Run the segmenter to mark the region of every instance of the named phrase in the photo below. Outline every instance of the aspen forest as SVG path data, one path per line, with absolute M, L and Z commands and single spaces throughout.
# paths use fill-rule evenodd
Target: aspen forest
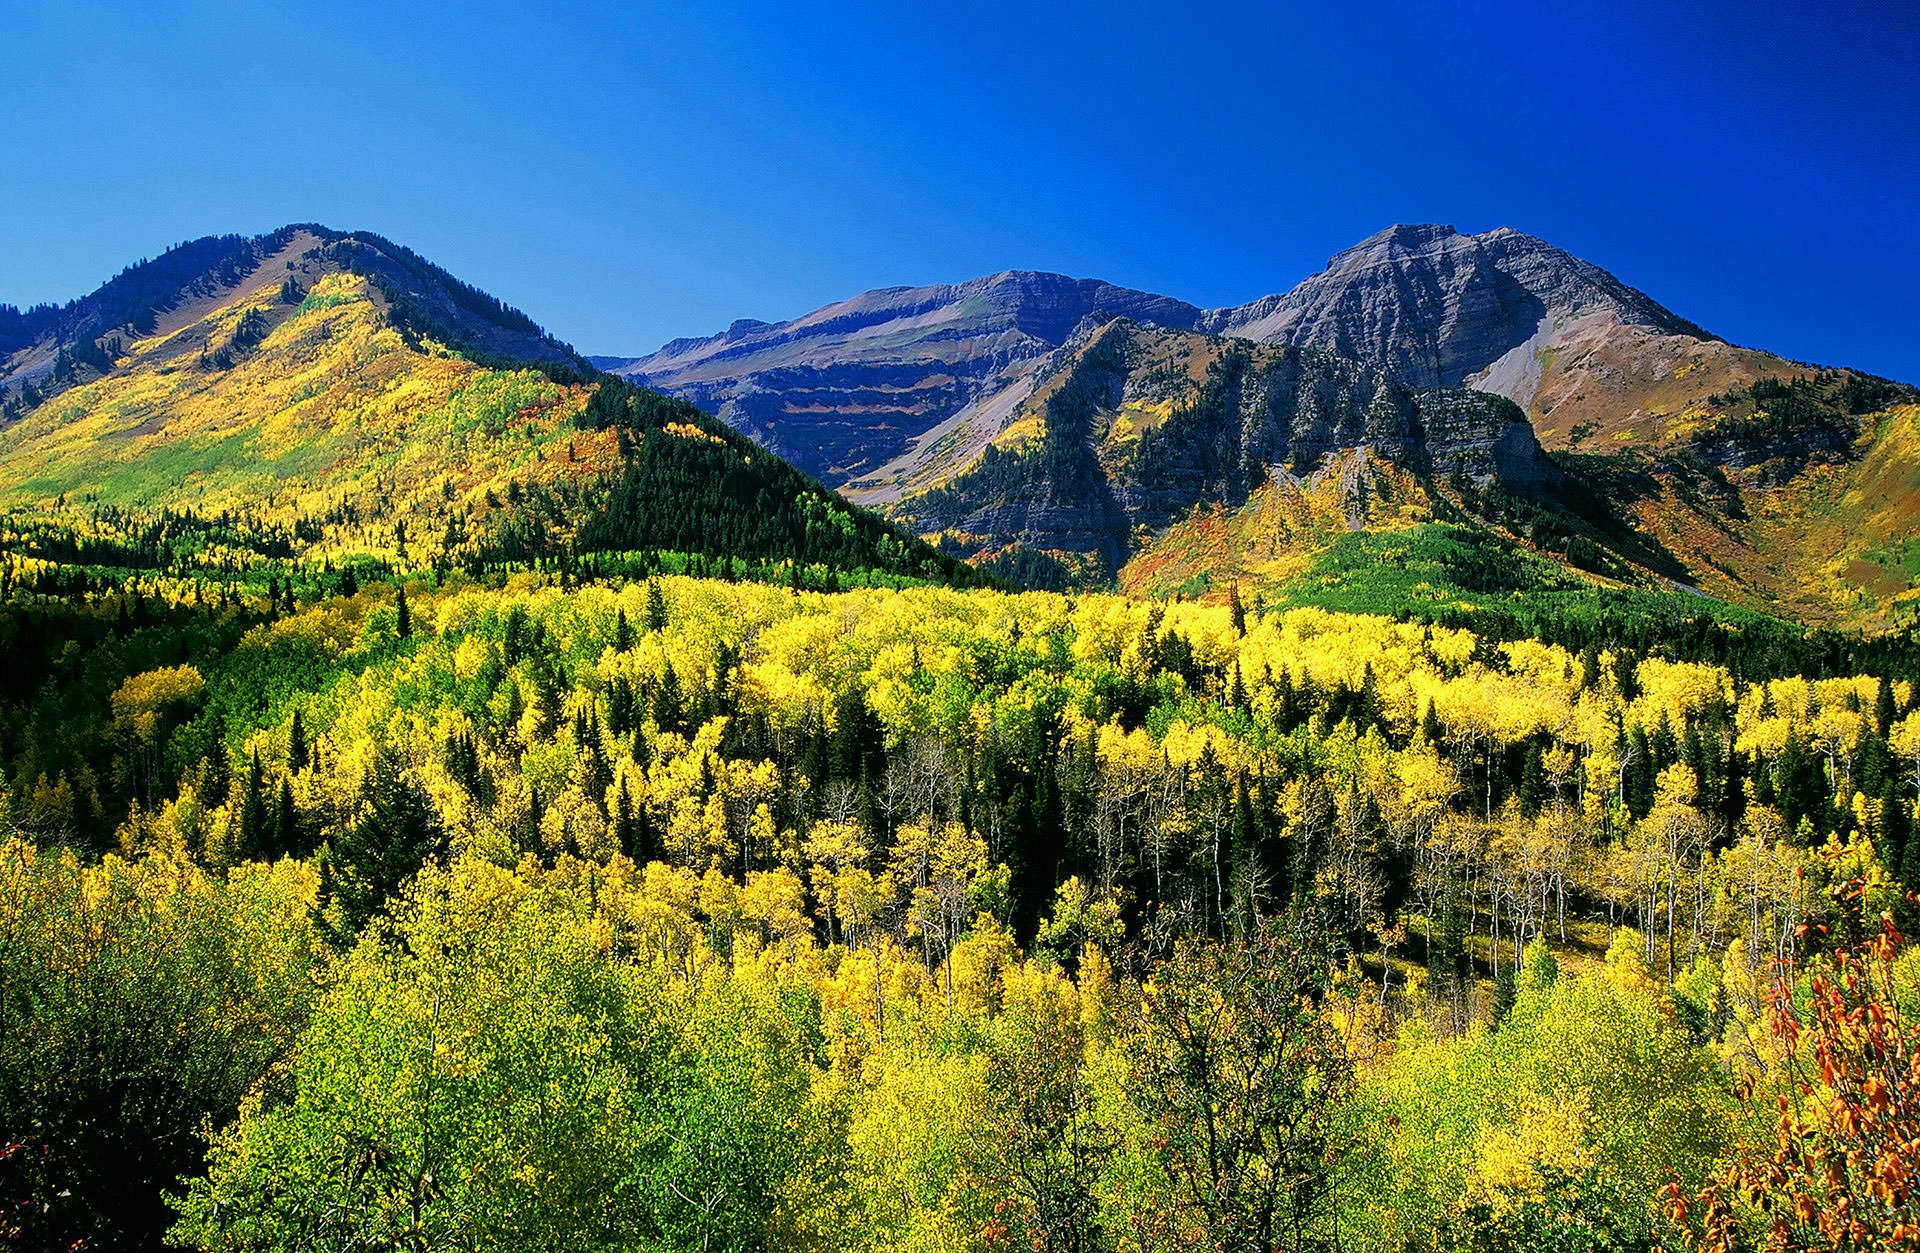
M 1668 1249 L 1910 1248 L 1919 957 L 1901 941 L 1919 881 L 1920 706 L 1910 673 L 1733 669 L 1669 649 L 1499 639 L 1432 623 L 1306 608 L 918 587 L 826 591 L 662 572 L 631 578 L 552 570 L 226 585 L 155 575 L 15 598 L 2 618 L 0 848 L 0 1241 L 23 1248 L 380 1249 Z

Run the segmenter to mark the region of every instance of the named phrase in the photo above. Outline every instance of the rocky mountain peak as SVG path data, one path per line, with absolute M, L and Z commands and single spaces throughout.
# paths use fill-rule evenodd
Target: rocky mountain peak
M 830 483 L 843 486 L 945 435 L 941 427 L 981 399 L 1021 384 L 1037 365 L 1090 323 L 1124 317 L 1152 325 L 1192 327 L 1204 314 L 1192 304 L 1095 280 L 1031 270 L 1008 270 L 959 283 L 876 289 L 782 322 L 737 321 L 722 335 L 674 341 L 645 358 L 597 358 L 597 363 L 619 374 L 694 401 Z
M 1390 227 L 1331 257 L 1326 268 L 1286 293 L 1208 316 L 1206 329 L 1265 342 L 1320 348 L 1381 366 L 1416 387 L 1458 386 L 1471 380 L 1544 331 L 1574 319 L 1601 316 L 1621 326 L 1706 339 L 1708 334 L 1603 270 L 1537 238 L 1506 226 L 1480 234 L 1463 234 L 1448 224 L 1403 224 Z

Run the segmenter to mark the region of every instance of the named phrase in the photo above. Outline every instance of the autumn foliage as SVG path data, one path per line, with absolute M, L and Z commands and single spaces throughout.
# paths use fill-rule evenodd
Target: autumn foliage
M 1779 1115 L 1770 1140 L 1758 1140 L 1717 1179 L 1690 1198 L 1675 1186 L 1666 1194 L 1675 1220 L 1689 1229 L 1692 1247 L 1703 1252 L 1826 1250 L 1837 1252 L 1920 1249 L 1920 1015 L 1916 1015 L 1916 971 L 1891 912 L 1864 918 L 1865 881 L 1851 878 L 1831 890 L 1845 920 L 1837 937 L 1823 927 L 1805 927 L 1833 949 L 1815 948 L 1804 972 L 1780 967 L 1766 1017 L 1784 1052 L 1778 1072 L 1746 1082 L 1749 1099 L 1776 1102 Z

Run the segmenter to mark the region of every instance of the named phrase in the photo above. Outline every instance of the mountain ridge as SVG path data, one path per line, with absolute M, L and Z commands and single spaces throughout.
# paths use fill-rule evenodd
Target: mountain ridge
M 215 568 L 234 577 L 265 563 L 477 570 L 538 564 L 567 568 L 594 553 L 638 554 L 644 563 L 667 551 L 735 564 L 789 566 L 791 580 L 837 581 L 839 571 L 881 572 L 886 578 L 974 581 L 973 574 L 888 522 L 859 509 L 688 404 L 605 375 L 526 316 L 385 237 L 306 224 L 251 237 L 206 237 L 127 271 L 85 298 L 20 315 L 4 366 L 7 423 L 0 424 L 0 546 L 10 556 L 95 554 L 102 564 L 171 569 L 183 550 L 221 553 Z
M 966 284 L 877 290 L 783 322 L 739 324 L 723 336 L 680 340 L 648 358 L 625 358 L 622 372 L 690 400 L 794 459 L 853 498 L 943 535 L 952 519 L 916 514 L 928 497 L 1019 442 L 1074 347 L 1102 323 L 1092 310 L 1080 319 L 979 318 L 961 297 L 1002 279 L 1001 295 L 1034 300 L 1051 286 L 1078 284 L 1130 303 L 1137 324 L 1235 342 L 1316 350 L 1380 371 L 1417 393 L 1464 387 L 1515 403 L 1577 497 L 1571 516 L 1536 516 L 1508 534 L 1566 562 L 1578 546 L 1587 564 L 1818 620 L 1885 621 L 1889 602 L 1920 596 L 1900 510 L 1875 505 L 1857 527 L 1844 524 L 1866 491 L 1845 486 L 1857 465 L 1880 493 L 1898 459 L 1875 451 L 1906 443 L 1905 390 L 1853 371 L 1822 371 L 1727 341 L 1598 266 L 1511 226 L 1469 235 L 1444 224 L 1399 224 L 1341 250 L 1289 291 L 1217 310 L 1090 281 L 1013 270 Z M 1232 511 L 1234 533 L 1272 536 L 1274 527 L 1246 513 L 1269 506 L 1297 512 L 1299 485 L 1276 473 L 1273 490 L 1234 502 L 1215 493 L 1189 502 L 1198 509 Z M 906 305 L 913 315 L 880 322 L 855 345 L 823 331 L 852 311 Z M 1155 547 L 1118 539 L 1117 513 L 1084 557 L 1106 571 Z M 1006 549 L 1007 529 L 996 524 L 962 543 L 976 558 Z M 1014 529 L 1042 542 L 1060 513 L 1042 509 L 1042 525 Z M 1346 512 L 1332 496 L 1314 507 L 1328 524 Z M 1352 468 L 1354 443 L 1320 449 Z M 777 342 L 780 360 L 754 357 Z
M 1024 387 L 1037 360 L 1061 349 L 1090 318 L 1124 316 L 1148 324 L 1318 349 L 1382 368 L 1414 388 L 1470 386 L 1514 399 L 1538 423 L 1549 447 L 1567 447 L 1591 436 L 1660 437 L 1653 408 L 1675 413 L 1715 393 L 1792 368 L 1778 357 L 1735 347 L 1592 263 L 1509 226 L 1469 235 L 1438 224 L 1398 224 L 1342 250 L 1291 290 L 1208 311 L 1172 297 L 1039 271 L 1010 270 L 961 283 L 876 289 L 783 321 L 741 320 L 717 335 L 676 339 L 645 357 L 595 357 L 615 373 L 688 398 L 855 497 L 883 506 L 953 466 L 952 442 L 977 455 L 1012 404 L 1001 392 Z M 1071 317 L 1028 317 L 1028 308 L 1067 288 L 1085 294 Z M 990 289 L 1008 300 L 982 318 L 969 302 Z M 1659 399 L 1646 405 L 1630 403 L 1642 391 Z M 930 444 L 945 457 L 919 455 Z
M 34 393 L 44 400 L 82 381 L 111 373 L 117 351 L 134 340 L 181 329 L 193 304 L 228 297 L 265 269 L 280 269 L 290 281 L 298 268 L 322 258 L 346 271 L 360 273 L 374 285 L 387 312 L 410 337 L 429 336 L 472 355 L 500 362 L 533 363 L 582 374 L 593 372 L 586 359 L 513 307 L 468 284 L 408 248 L 367 230 L 341 231 L 315 223 L 292 223 L 257 236 L 217 235 L 190 240 L 127 267 L 89 293 L 62 304 L 0 310 L 0 405 Z

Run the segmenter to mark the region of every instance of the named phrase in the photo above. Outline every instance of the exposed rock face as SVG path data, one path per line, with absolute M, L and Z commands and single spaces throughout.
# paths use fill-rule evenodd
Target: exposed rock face
M 1707 334 L 1604 271 L 1538 239 L 1508 228 L 1467 236 L 1449 226 L 1392 226 L 1335 256 L 1324 270 L 1285 294 L 1209 314 L 1201 328 L 1262 341 L 1317 348 L 1380 366 L 1413 387 L 1461 386 L 1534 337 L 1544 327 L 1602 312 L 1624 325 L 1705 339 Z
M 1443 225 L 1393 226 L 1330 259 L 1327 268 L 1286 293 L 1206 316 L 1202 328 L 1259 340 L 1321 348 L 1379 366 L 1413 387 L 1466 386 L 1504 396 L 1525 409 L 1548 447 L 1656 446 L 1684 436 L 1682 416 L 1717 395 L 1796 368 L 1773 355 L 1729 345 L 1601 269 L 1530 235 L 1505 227 L 1470 236 Z
M 1468 479 L 1480 487 L 1492 483 L 1515 495 L 1535 495 L 1557 486 L 1563 476 L 1546 455 L 1524 413 L 1506 398 L 1466 389 L 1434 389 L 1420 393 L 1417 400 L 1424 437 L 1425 468 L 1434 475 Z
M 1713 395 L 1793 368 L 1775 357 L 1725 344 L 1598 267 L 1510 227 L 1471 236 L 1438 224 L 1392 226 L 1333 257 L 1326 268 L 1285 294 L 1210 312 L 1173 300 L 1089 280 L 1015 271 L 953 286 L 881 289 L 783 323 L 737 322 L 720 336 L 673 342 L 647 358 L 598 360 L 621 374 L 696 402 L 856 499 L 883 507 L 956 475 L 1005 429 L 1032 392 L 1047 359 L 1077 331 L 1119 316 L 1145 324 L 1317 349 L 1372 366 L 1415 389 L 1467 386 L 1505 396 L 1525 409 L 1549 447 L 1618 445 L 1675 439 L 1674 420 Z
M 690 399 L 832 485 L 847 485 L 910 453 L 967 408 L 1022 382 L 1039 360 L 1061 347 L 1084 323 L 1124 316 L 1159 325 L 1192 326 L 1203 312 L 1182 302 L 1095 281 L 1029 272 L 1008 272 L 956 285 L 879 289 L 783 323 L 741 321 L 716 337 L 676 340 L 646 358 L 597 359 L 599 364 L 636 381 Z M 912 469 L 904 465 L 869 488 L 880 491 Z
M 1519 493 L 1537 492 L 1558 480 L 1520 409 L 1502 398 L 1460 390 L 1412 391 L 1371 367 L 1313 350 L 1269 346 L 1118 321 L 1069 349 L 1043 378 L 1004 439 L 949 482 L 902 499 L 895 512 L 921 530 L 951 532 L 979 553 L 1021 547 L 1072 560 L 1079 572 L 1098 579 L 1116 572 L 1143 539 L 1201 507 L 1241 508 L 1266 484 L 1315 476 L 1340 454 L 1352 451 L 1417 478 L 1448 477 Z

